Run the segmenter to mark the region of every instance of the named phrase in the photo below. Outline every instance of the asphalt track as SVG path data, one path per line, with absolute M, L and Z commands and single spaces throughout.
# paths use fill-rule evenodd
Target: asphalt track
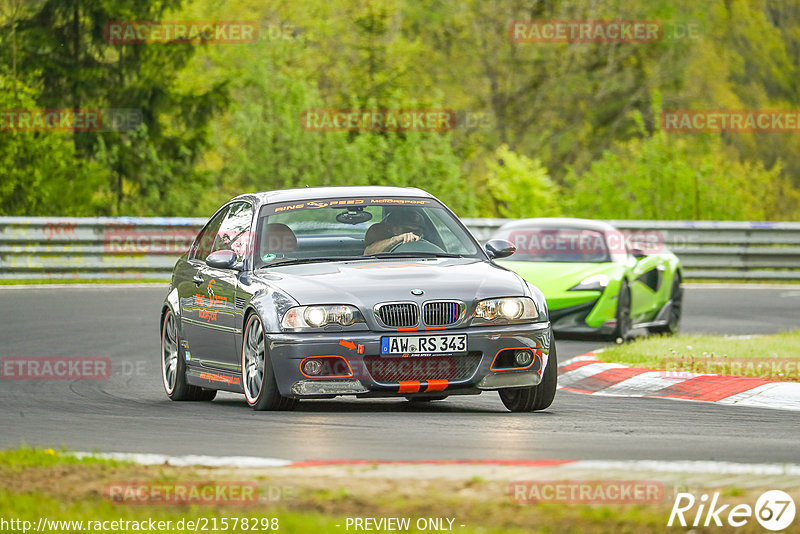
M 451 397 L 444 401 L 418 406 L 402 400 L 358 400 L 304 401 L 293 413 L 257 413 L 247 408 L 241 396 L 223 393 L 212 403 L 173 403 L 166 398 L 159 378 L 157 317 L 165 289 L 99 286 L 35 289 L 0 288 L 0 356 L 108 356 L 112 361 L 112 378 L 99 381 L 0 381 L 0 448 L 16 447 L 23 443 L 88 451 L 257 456 L 295 460 L 324 459 L 411 460 L 462 459 L 594 459 L 715 460 L 758 463 L 800 462 L 800 430 L 796 412 L 658 399 L 615 398 L 559 392 L 553 406 L 544 413 L 508 414 L 495 392 L 475 397 Z M 798 327 L 800 315 L 800 286 L 780 288 L 686 288 L 683 332 L 762 334 Z M 558 344 L 560 360 L 586 352 L 603 343 L 561 339 Z

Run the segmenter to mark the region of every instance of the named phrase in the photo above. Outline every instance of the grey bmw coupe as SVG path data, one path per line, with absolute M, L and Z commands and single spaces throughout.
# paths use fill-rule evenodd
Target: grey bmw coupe
M 243 393 L 248 404 L 256 410 L 289 410 L 304 398 L 329 398 L 341 395 L 364 397 L 403 397 L 416 402 L 497 390 L 508 410 L 524 412 L 549 408 L 556 393 L 557 359 L 544 295 L 534 286 L 492 261 L 515 253 L 511 242 L 491 240 L 483 248 L 451 211 L 431 195 L 419 189 L 367 186 L 293 189 L 240 195 L 222 206 L 199 233 L 189 251 L 177 261 L 160 316 L 162 382 L 169 398 L 178 401 L 210 401 L 218 390 Z

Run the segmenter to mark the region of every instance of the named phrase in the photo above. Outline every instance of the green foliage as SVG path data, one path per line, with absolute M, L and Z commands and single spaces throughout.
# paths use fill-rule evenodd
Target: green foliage
M 313 49 L 304 38 L 275 37 L 274 33 L 252 45 L 203 50 L 196 60 L 223 76 L 226 68 L 236 74 L 231 86 L 233 102 L 228 111 L 215 122 L 207 162 L 219 176 L 214 187 L 216 202 L 244 191 L 310 186 L 341 185 L 387 185 L 419 187 L 447 199 L 451 207 L 461 213 L 475 213 L 477 202 L 475 191 L 460 178 L 459 161 L 453 151 L 450 136 L 447 132 L 319 132 L 304 129 L 301 119 L 307 109 L 411 109 L 431 106 L 403 96 L 398 86 L 386 92 L 365 89 L 363 94 L 352 93 L 350 101 L 335 97 L 325 100 L 314 75 L 300 58 L 306 58 Z M 362 65 L 368 69 L 372 63 L 368 61 Z M 350 75 L 357 71 L 359 67 L 353 66 Z
M 293 0 L 220 2 L 213 0 L 0 0 L 0 108 L 119 108 L 140 110 L 144 124 L 132 131 L 67 133 L 0 131 L 0 215 L 209 215 L 220 203 L 241 192 L 311 185 L 382 184 L 419 187 L 436 194 L 462 216 L 520 217 L 557 214 L 617 218 L 790 219 L 800 217 L 800 153 L 795 134 L 729 133 L 719 135 L 665 133 L 658 130 L 661 93 L 665 109 L 798 109 L 800 105 L 800 11 L 793 0 L 711 0 L 700 4 L 689 0 L 548 2 L 461 0 Z M 474 127 L 460 121 L 452 132 L 316 132 L 302 129 L 301 114 L 311 108 L 358 109 L 452 109 L 461 118 L 480 113 L 488 120 Z M 107 44 L 102 27 L 111 20 L 258 20 L 261 37 L 252 44 Z M 662 20 L 665 38 L 655 43 L 522 43 L 509 39 L 509 21 L 531 19 Z
M 9 131 L 0 131 L 0 167 L 2 174 L 0 181 L 0 215 L 50 215 L 90 216 L 103 207 L 96 196 L 96 191 L 104 186 L 109 171 L 97 163 L 76 158 L 74 146 L 70 135 L 56 132 Z M 0 72 L 0 110 L 25 109 L 35 107 L 36 90 L 13 81 Z
M 559 188 L 551 179 L 539 160 L 532 160 L 522 155 L 517 154 L 510 150 L 507 145 L 501 145 L 495 152 L 493 156 L 486 159 L 486 171 L 484 185 L 485 191 L 483 196 L 482 215 L 490 217 L 501 217 L 514 218 L 560 216 Z
M 657 130 L 652 136 L 634 139 L 621 143 L 609 150 L 586 171 L 581 173 L 571 170 L 567 177 L 572 199 L 568 204 L 570 213 L 576 216 L 613 219 L 766 220 L 774 214 L 776 206 L 786 205 L 785 210 L 791 210 L 790 201 L 785 195 L 792 193 L 787 183 L 780 176 L 781 169 L 779 164 L 770 169 L 757 162 L 740 162 L 733 151 L 723 145 L 719 137 L 708 134 L 678 137 Z
M 40 468 L 61 465 L 89 465 L 96 464 L 112 466 L 124 465 L 124 462 L 89 456 L 79 457 L 66 451 L 63 447 L 60 449 L 31 447 L 26 445 L 16 449 L 0 451 L 0 469 L 5 468 L 18 471 L 24 468 Z
M 53 175 L 50 165 L 26 154 L 23 160 L 26 170 L 34 176 L 41 173 L 50 181 L 58 182 L 62 173 L 75 171 L 68 189 L 64 183 L 58 189 L 72 192 L 54 206 L 46 196 L 47 186 L 40 195 L 37 188 L 26 191 L 26 202 L 3 203 L 3 211 L 23 215 L 38 213 L 44 210 L 29 211 L 28 206 L 46 203 L 50 215 L 82 211 L 92 214 L 180 214 L 181 207 L 191 204 L 189 195 L 198 192 L 196 163 L 206 146 L 208 125 L 214 111 L 223 107 L 226 101 L 225 84 L 220 83 L 201 93 L 180 92 L 174 87 L 181 70 L 195 51 L 194 45 L 119 45 L 107 43 L 103 32 L 106 22 L 124 20 L 157 20 L 180 6 L 180 0 L 149 2 L 130 0 L 117 2 L 74 0 L 40 0 L 26 5 L 26 9 L 12 9 L 0 23 L 0 57 L 15 85 L 26 79 L 38 89 L 25 106 L 31 108 L 133 109 L 143 117 L 144 127 L 134 131 L 75 132 L 71 135 L 60 134 L 61 142 L 55 152 L 62 164 Z M 167 192 L 178 189 L 186 196 L 176 205 L 166 203 L 175 197 Z M 50 151 L 46 142 L 33 150 Z M 97 182 L 97 174 L 107 179 L 103 185 Z M 72 150 L 62 145 L 71 142 Z M 6 102 L 10 95 L 4 90 Z M 40 136 L 50 139 L 50 133 Z

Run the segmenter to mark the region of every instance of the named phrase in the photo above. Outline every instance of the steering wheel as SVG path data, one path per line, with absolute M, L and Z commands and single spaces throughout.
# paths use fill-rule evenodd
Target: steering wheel
M 422 238 L 417 241 L 412 241 L 405 243 L 402 242 L 397 244 L 390 248 L 388 252 L 421 252 L 444 253 L 445 251 L 440 247 L 433 243 Z

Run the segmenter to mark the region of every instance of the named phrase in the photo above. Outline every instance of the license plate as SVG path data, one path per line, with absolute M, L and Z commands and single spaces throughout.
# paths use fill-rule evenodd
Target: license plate
M 423 354 L 462 353 L 467 351 L 467 334 L 459 334 L 457 335 L 402 336 L 386 336 L 381 338 L 381 350 L 382 354 Z

